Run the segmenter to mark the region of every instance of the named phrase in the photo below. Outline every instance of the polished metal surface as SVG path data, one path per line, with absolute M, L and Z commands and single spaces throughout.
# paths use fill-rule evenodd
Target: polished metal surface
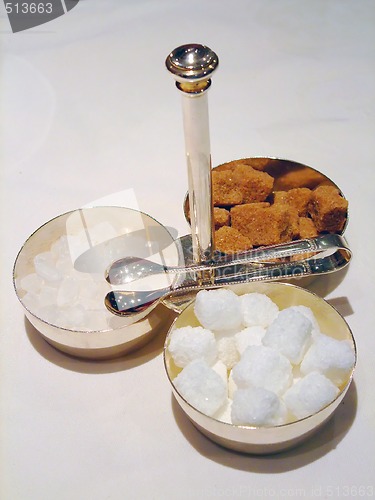
M 218 67 L 219 61 L 218 56 L 209 47 L 198 44 L 187 44 L 178 47 L 171 52 L 166 59 L 166 67 L 174 76 L 177 81 L 183 83 L 188 82 L 192 83 L 202 81 L 202 80 L 207 81 L 212 73 Z
M 145 291 L 135 290 L 118 290 L 109 292 L 105 299 L 105 304 L 109 311 L 116 315 L 128 318 L 152 309 L 158 303 L 163 300 L 166 305 L 173 303 L 175 297 L 205 288 L 231 285 L 237 283 L 246 283 L 254 281 L 274 281 L 287 278 L 297 278 L 331 273 L 344 268 L 350 262 L 351 252 L 342 236 L 334 234 L 327 234 L 314 239 L 293 241 L 288 243 L 266 247 L 242 253 L 237 257 L 231 255 L 220 257 L 210 265 L 188 265 L 184 268 L 180 267 L 160 267 L 166 274 L 170 273 L 183 275 L 183 279 L 168 287 Z M 200 273 L 209 269 L 213 278 L 213 283 L 202 283 L 199 279 Z M 311 254 L 309 258 L 301 260 L 291 260 L 294 256 Z M 151 276 L 156 269 L 151 261 L 149 268 Z M 147 277 L 146 263 L 143 259 L 143 269 Z M 128 279 L 131 271 L 123 273 Z
M 295 305 L 304 305 L 312 310 L 322 331 L 339 340 L 347 340 L 353 347 L 355 354 L 355 363 L 346 383 L 334 401 L 315 414 L 303 419 L 282 425 L 272 427 L 238 426 L 223 422 L 203 414 L 188 403 L 175 388 L 173 381 L 178 373 L 176 367 L 172 362 L 168 349 L 170 338 L 175 329 L 196 323 L 193 310 L 194 304 L 190 304 L 176 319 L 168 333 L 164 348 L 164 366 L 174 395 L 182 410 L 196 428 L 213 441 L 227 448 L 244 453 L 255 454 L 268 454 L 281 452 L 302 443 L 319 430 L 322 425 L 333 415 L 343 399 L 351 383 L 357 358 L 355 341 L 349 326 L 341 315 L 327 302 L 313 293 L 293 285 L 285 283 L 250 283 L 231 286 L 229 288 L 239 295 L 252 292 L 263 293 L 270 297 L 281 309 Z
M 313 239 L 295 240 L 285 243 L 260 248 L 235 254 L 226 255 L 218 253 L 210 264 L 198 264 L 188 263 L 184 266 L 166 266 L 141 257 L 125 257 L 116 261 L 106 270 L 105 277 L 107 282 L 113 285 L 122 285 L 160 274 L 177 274 L 196 273 L 207 270 L 220 271 L 217 276 L 232 277 L 254 271 L 254 265 L 259 271 L 259 266 L 267 267 L 274 270 L 281 264 L 290 264 L 290 257 L 310 255 L 307 260 L 319 258 L 324 252 L 324 258 L 339 250 L 345 252 L 348 262 L 351 253 L 344 239 L 336 234 L 326 234 Z M 328 262 L 324 261 L 326 268 Z
M 211 261 L 215 250 L 212 194 L 211 163 L 207 90 L 210 85 L 210 77 L 218 65 L 218 57 L 212 50 L 205 46 L 196 44 L 190 44 L 178 47 L 170 53 L 166 60 L 167 69 L 171 72 L 176 80 L 176 84 L 181 93 L 182 101 L 186 159 L 188 176 L 189 201 L 191 209 L 191 224 L 193 255 L 195 263 Z M 203 273 L 200 278 L 202 282 L 212 281 L 212 277 L 208 273 Z

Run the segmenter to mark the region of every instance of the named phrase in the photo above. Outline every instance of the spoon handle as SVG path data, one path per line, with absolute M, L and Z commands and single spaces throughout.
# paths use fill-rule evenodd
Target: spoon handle
M 164 273 L 190 273 L 203 271 L 213 269 L 215 270 L 224 269 L 234 266 L 246 266 L 246 270 L 250 271 L 252 266 L 258 268 L 257 264 L 269 267 L 276 267 L 289 262 L 291 257 L 300 256 L 307 254 L 314 254 L 310 257 L 319 258 L 333 253 L 340 249 L 349 250 L 343 237 L 337 234 L 327 234 L 311 239 L 306 239 L 293 241 L 286 243 L 264 247 L 241 253 L 238 257 L 229 255 L 214 260 L 209 264 L 193 264 L 185 266 L 163 266 Z
M 336 251 L 332 251 L 332 246 L 327 244 L 326 238 L 319 246 L 320 252 L 317 258 L 312 258 L 304 260 L 268 264 L 262 267 L 251 267 L 239 270 L 235 265 L 229 267 L 229 272 L 215 277 L 214 283 L 203 283 L 192 280 L 184 280 L 182 284 L 175 287 L 164 288 L 159 290 L 132 292 L 115 290 L 107 294 L 105 301 L 107 307 L 113 314 L 129 318 L 138 313 L 147 313 L 148 309 L 152 309 L 158 302 L 162 302 L 167 306 L 173 309 L 176 298 L 182 295 L 187 295 L 191 292 L 196 292 L 200 290 L 256 281 L 273 281 L 281 279 L 300 278 L 306 276 L 326 274 L 342 269 L 349 264 L 351 257 L 351 252 L 344 239 L 336 234 L 329 239 L 337 242 Z M 130 293 L 131 301 L 126 300 Z

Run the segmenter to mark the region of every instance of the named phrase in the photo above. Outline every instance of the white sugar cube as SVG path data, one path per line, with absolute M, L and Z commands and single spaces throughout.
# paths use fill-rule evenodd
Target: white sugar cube
M 227 399 L 227 388 L 221 377 L 203 360 L 196 360 L 187 365 L 173 381 L 174 385 L 184 399 L 198 410 L 207 415 L 212 416 L 224 405 Z
M 252 345 L 262 345 L 262 340 L 264 336 L 266 331 L 264 327 L 260 326 L 251 326 L 253 327 L 248 327 L 235 334 L 234 336 L 237 349 L 240 354 L 244 352 L 246 348 Z
M 302 305 L 299 305 L 295 306 L 291 306 L 290 309 L 293 310 L 300 312 L 302 314 L 311 321 L 312 325 L 312 336 L 318 335 L 320 332 L 320 328 L 316 318 L 312 310 L 308 307 Z
M 238 388 L 236 384 L 233 379 L 233 370 L 231 370 L 229 374 L 228 381 L 228 397 L 232 400 L 235 392 Z
M 286 409 L 284 404 L 275 393 L 260 387 L 253 387 L 245 389 L 240 389 L 235 392 L 231 409 L 231 419 L 233 424 L 237 425 L 268 426 L 280 425 L 286 422 Z
M 56 261 L 55 266 L 58 271 L 63 275 L 67 275 L 72 273 L 73 269 L 73 264 L 70 259 L 70 258 L 63 257 L 59 257 Z
M 38 295 L 38 299 L 40 306 L 41 307 L 51 305 L 57 306 L 56 305 L 58 289 L 56 287 L 52 286 L 44 285 L 41 289 Z
M 80 287 L 78 282 L 74 279 L 68 277 L 68 278 L 63 279 L 57 291 L 56 303 L 58 307 L 63 307 L 69 305 L 73 305 L 77 301 L 79 294 Z
M 299 364 L 312 342 L 312 323 L 307 317 L 300 312 L 291 308 L 288 308 L 281 311 L 276 318 L 268 328 L 263 338 L 263 344 L 278 350 L 294 364 Z
M 225 364 L 219 359 L 217 362 L 212 365 L 212 369 L 220 376 L 226 385 L 228 384 L 228 370 Z
M 19 280 L 19 287 L 28 292 L 34 293 L 34 294 L 39 292 L 44 282 L 42 278 L 35 273 L 30 273 L 24 277 Z
M 286 392 L 283 398 L 286 405 L 291 414 L 298 419 L 300 419 L 314 414 L 333 401 L 339 393 L 339 389 L 327 378 L 323 375 L 317 372 L 311 372 L 297 382 L 290 388 Z
M 39 308 L 39 300 L 38 295 L 31 292 L 27 292 L 21 299 L 23 304 L 29 312 L 36 313 L 38 308 Z
M 257 387 L 261 387 L 280 395 L 292 384 L 292 366 L 287 358 L 277 351 L 269 347 L 263 346 L 249 346 L 244 352 L 239 363 L 234 366 L 232 370 L 233 380 L 239 388 Z
M 79 304 L 78 305 L 60 310 L 60 316 L 61 326 L 65 328 L 74 329 L 78 329 L 77 330 L 81 329 L 86 330 L 87 325 L 88 321 L 88 312 L 84 308 L 84 307 Z
M 51 252 L 42 252 L 44 253 L 37 254 L 34 258 L 34 266 L 36 274 L 44 280 L 50 282 L 54 282 L 62 280 L 62 274 L 56 269 L 54 257 Z
M 228 369 L 230 369 L 239 361 L 240 357 L 239 353 L 236 346 L 235 338 L 233 337 L 224 337 L 220 338 L 217 342 L 218 354 L 218 358 L 225 364 Z
M 104 299 L 105 295 L 110 291 L 110 286 L 102 277 L 101 281 L 95 281 L 91 275 L 87 274 L 82 274 L 79 280 L 79 293 L 78 302 L 83 304 L 87 310 L 99 310 L 103 309 Z
M 185 326 L 174 330 L 171 336 L 168 349 L 176 365 L 183 368 L 188 365 L 192 360 L 203 359 L 209 364 L 213 364 L 217 358 L 217 347 L 214 335 L 211 331 L 200 327 Z
M 62 236 L 52 244 L 50 250 L 55 260 L 62 259 L 66 260 L 70 260 L 70 254 L 69 247 L 68 238 L 65 234 L 64 236 Z
M 231 416 L 231 412 L 232 400 L 228 399 L 227 399 L 224 404 L 213 416 L 215 419 L 225 423 L 231 424 L 232 423 Z
M 107 319 L 107 315 L 106 311 L 103 305 L 103 311 L 87 311 L 86 329 L 90 331 L 95 331 L 108 330 L 109 326 Z M 113 320 L 112 316 L 110 319 Z M 115 319 L 120 319 L 116 317 Z
M 221 331 L 235 329 L 240 327 L 242 321 L 240 299 L 233 291 L 224 288 L 213 290 L 203 290 L 199 291 L 196 297 L 194 309 L 197 318 L 203 327 L 207 328 L 213 331 Z
M 336 385 L 339 386 L 346 382 L 350 374 L 355 362 L 355 354 L 353 349 L 349 343 L 344 340 L 340 341 L 326 335 L 322 334 L 317 337 L 305 356 L 301 364 L 301 373 L 306 374 L 315 371 L 322 373 Z
M 56 326 L 60 326 L 61 324 L 61 314 L 59 309 L 53 304 L 41 307 L 37 310 L 37 316 L 44 321 L 48 323 Z
M 89 229 L 89 236 L 92 245 L 96 245 L 114 238 L 118 236 L 118 234 L 114 227 L 109 223 L 105 221 L 97 224 Z
M 276 317 L 279 311 L 278 307 L 269 297 L 264 294 L 256 293 L 248 293 L 250 294 L 245 294 L 240 297 L 241 303 L 241 307 L 243 318 L 243 324 L 246 326 L 260 326 L 267 327 Z

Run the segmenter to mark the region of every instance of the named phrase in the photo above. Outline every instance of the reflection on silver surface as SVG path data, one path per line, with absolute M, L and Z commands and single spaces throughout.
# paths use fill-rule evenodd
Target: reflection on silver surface
M 284 244 L 265 247 L 236 255 L 229 255 L 220 257 L 210 266 L 189 264 L 186 268 L 174 267 L 169 269 L 164 266 L 159 267 L 153 266 L 151 261 L 149 268 L 146 267 L 146 261 L 142 260 L 145 277 L 149 269 L 151 274 L 156 270 L 166 274 L 180 273 L 182 280 L 166 288 L 144 291 L 118 290 L 107 294 L 105 302 L 108 310 L 114 314 L 128 318 L 151 309 L 162 299 L 166 305 L 173 304 L 175 297 L 205 288 L 257 281 L 273 281 L 281 279 L 327 274 L 342 269 L 350 262 L 351 252 L 342 236 L 334 234 L 329 234 L 310 240 L 299 240 Z M 191 254 L 189 250 L 188 237 L 184 237 L 185 263 L 189 260 Z M 205 283 L 201 281 L 202 271 L 210 269 L 209 277 Z M 309 257 L 302 260 L 293 260 L 293 257 L 305 256 L 310 253 Z M 124 276 L 128 277 L 130 273 L 124 272 Z

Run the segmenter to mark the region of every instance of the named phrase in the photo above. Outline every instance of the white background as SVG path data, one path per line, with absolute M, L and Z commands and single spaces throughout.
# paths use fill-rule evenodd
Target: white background
M 375 134 L 374 104 L 375 84 L 375 3 L 371 0 L 261 0 L 207 1 L 83 0 L 67 14 L 35 29 L 13 34 L 2 5 L 0 30 L 1 56 L 1 318 L 0 497 L 5 500 L 55 500 L 153 499 L 366 497 L 374 494 L 375 446 L 374 349 L 374 234 L 373 209 Z M 256 457 L 232 453 L 212 443 L 196 431 L 174 403 L 162 363 L 163 334 L 135 354 L 115 361 L 93 362 L 73 359 L 48 346 L 26 321 L 12 287 L 12 266 L 21 244 L 40 225 L 59 214 L 120 192 L 133 189 L 140 208 L 182 235 L 188 232 L 181 205 L 187 188 L 180 97 L 163 63 L 170 50 L 188 41 L 207 44 L 219 55 L 220 65 L 209 93 L 212 156 L 214 165 L 236 158 L 264 155 L 286 158 L 313 166 L 335 180 L 350 201 L 350 220 L 346 235 L 355 256 L 347 272 L 317 280 L 310 288 L 330 300 L 346 318 L 355 335 L 359 353 L 354 382 L 334 417 L 318 435 L 297 449 L 271 457 Z

